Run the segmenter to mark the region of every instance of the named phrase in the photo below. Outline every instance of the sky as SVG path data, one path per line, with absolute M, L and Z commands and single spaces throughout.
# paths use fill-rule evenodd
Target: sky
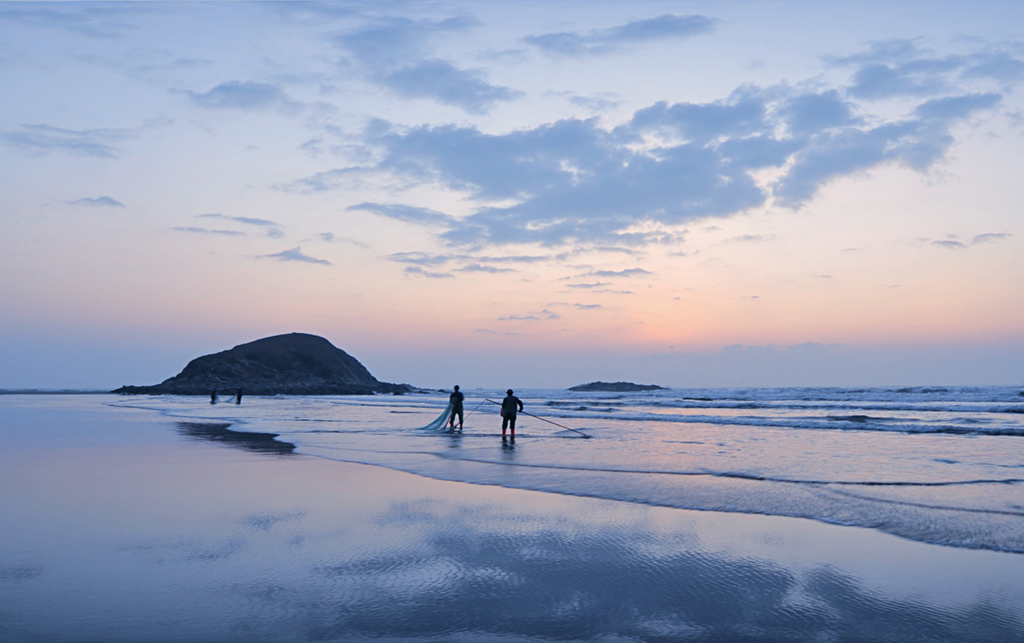
M 430 387 L 565 387 L 595 380 L 625 380 L 679 387 L 1024 384 L 1024 6 L 1014 1 L 940 1 L 478 2 L 1 2 L 0 22 L 0 388 L 103 388 L 162 382 L 194 358 L 272 334 L 318 333 L 360 360 L 378 379 Z

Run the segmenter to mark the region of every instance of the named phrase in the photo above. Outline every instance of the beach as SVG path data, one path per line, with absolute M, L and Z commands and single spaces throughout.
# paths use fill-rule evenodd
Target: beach
M 403 467 L 329 460 L 297 449 L 268 447 L 267 440 L 227 439 L 214 428 L 250 426 L 168 416 L 140 406 L 140 400 L 109 395 L 0 395 L 0 517 L 0 641 L 574 641 L 1024 641 L 1024 556 L 1018 553 L 925 543 L 862 526 L 842 526 L 805 518 L 665 507 L 647 503 L 518 488 L 494 480 L 477 484 L 396 470 Z M 475 449 L 497 460 L 515 458 L 489 432 L 471 433 Z M 186 398 L 202 414 L 239 413 L 228 404 L 214 410 Z M 525 430 L 519 450 L 538 443 Z M 559 485 L 541 480 L 521 486 Z

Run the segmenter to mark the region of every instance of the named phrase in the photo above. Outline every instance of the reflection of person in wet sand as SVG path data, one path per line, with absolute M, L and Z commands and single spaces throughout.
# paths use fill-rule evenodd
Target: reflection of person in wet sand
M 517 413 L 523 410 L 523 403 L 518 397 L 514 396 L 512 389 L 507 389 L 507 395 L 503 400 L 501 405 L 502 427 L 502 438 L 505 439 L 506 435 L 506 429 L 510 429 L 511 435 L 511 440 L 515 441 L 515 428 Z
M 459 424 L 459 430 L 461 431 L 463 427 L 464 415 L 463 400 L 464 402 L 464 394 L 460 392 L 458 385 L 455 385 L 449 400 L 451 407 L 451 412 L 449 418 L 449 427 L 454 429 L 455 418 L 458 414 Z

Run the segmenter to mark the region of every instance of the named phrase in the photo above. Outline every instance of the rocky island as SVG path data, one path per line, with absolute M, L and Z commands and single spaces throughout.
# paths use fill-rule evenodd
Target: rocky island
M 660 390 L 665 390 L 665 388 L 657 385 L 650 385 L 638 384 L 630 382 L 608 382 L 597 381 L 575 386 L 568 389 L 569 391 L 586 392 L 600 391 L 603 392 L 630 392 Z
M 345 395 L 383 393 L 400 394 L 413 390 L 409 385 L 380 382 L 357 360 L 322 337 L 301 333 L 292 333 L 255 340 L 218 353 L 202 356 L 190 361 L 178 375 L 152 386 L 124 386 L 112 392 L 126 394 L 210 395 L 213 390 L 230 395 L 240 388 L 247 395 Z

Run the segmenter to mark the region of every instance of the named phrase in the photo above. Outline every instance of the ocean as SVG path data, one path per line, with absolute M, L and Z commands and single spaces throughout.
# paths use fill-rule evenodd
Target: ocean
M 796 517 L 876 530 L 915 541 L 958 548 L 1024 553 L 1024 390 L 1020 387 L 896 387 L 888 388 L 670 389 L 633 393 L 583 392 L 549 389 L 516 390 L 530 415 L 520 415 L 515 443 L 502 442 L 497 410 L 503 391 L 464 388 L 466 420 L 463 432 L 424 429 L 446 406 L 448 393 L 339 397 L 245 397 L 239 406 L 226 397 L 214 405 L 204 398 L 172 396 L 132 396 L 109 398 L 107 405 L 145 410 L 171 421 L 183 437 L 198 440 L 233 440 L 254 449 L 282 449 L 330 460 L 367 464 L 444 480 L 702 511 Z M 247 440 L 240 433 L 274 434 L 276 440 Z

